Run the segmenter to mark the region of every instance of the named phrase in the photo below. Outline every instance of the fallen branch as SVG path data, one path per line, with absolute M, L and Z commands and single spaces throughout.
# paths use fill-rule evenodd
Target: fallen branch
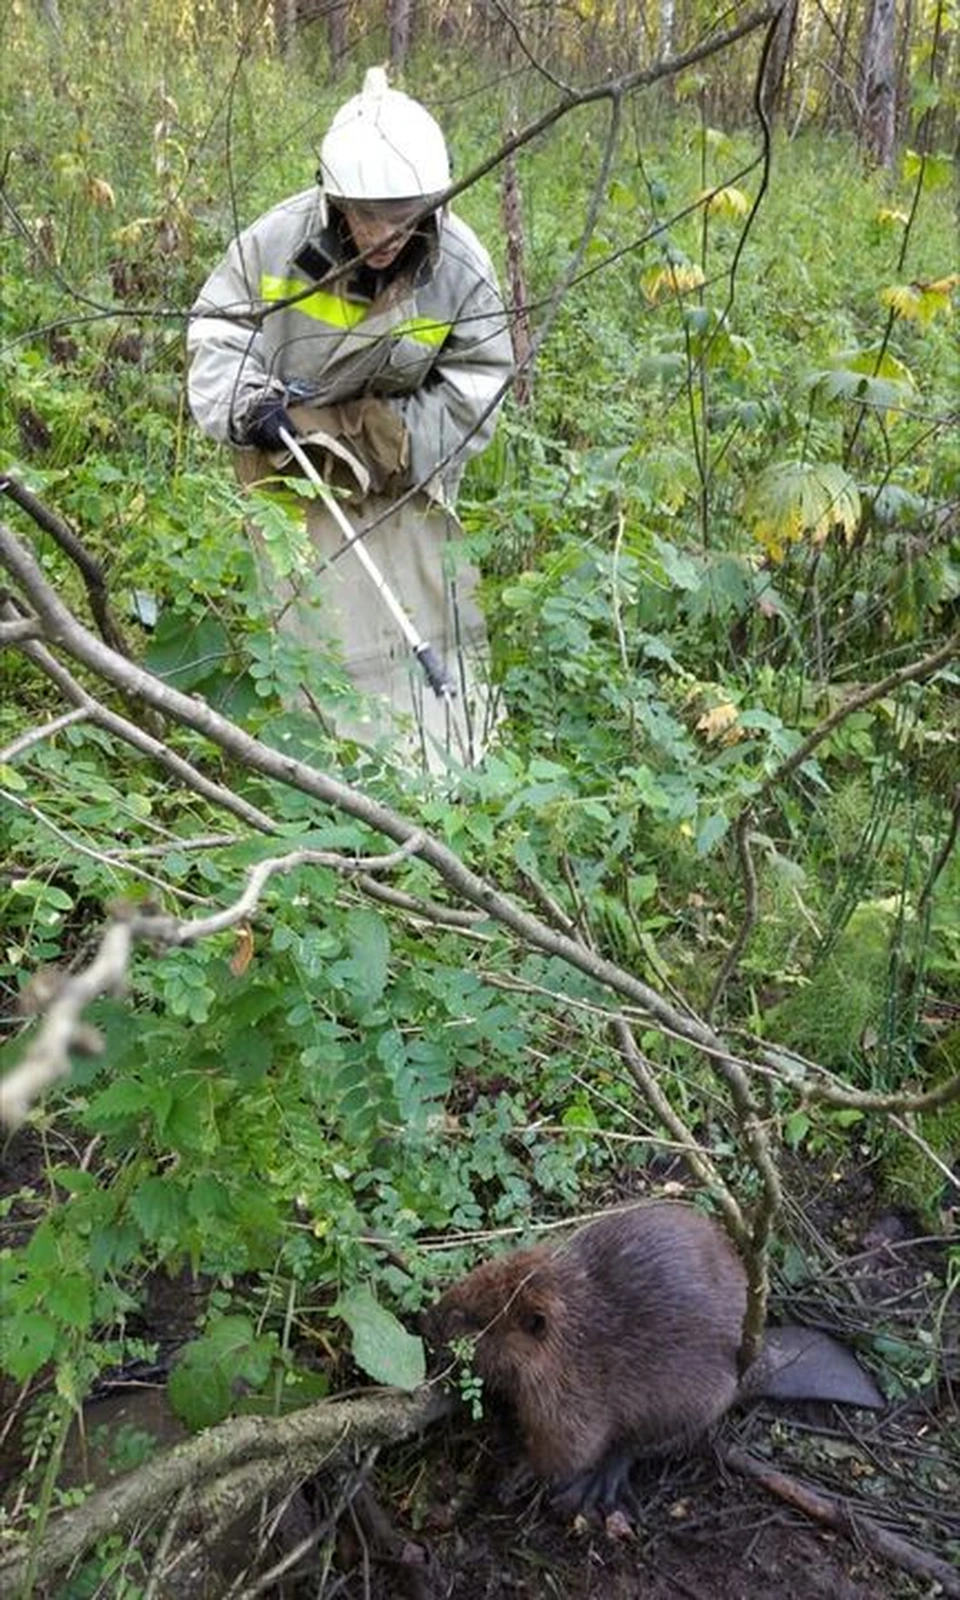
M 89 718 L 89 711 L 84 707 L 77 707 L 72 711 L 64 713 L 42 725 L 28 730 L 22 735 L 0 750 L 0 765 L 8 764 L 34 746 L 54 736 L 66 727 Z M 2 642 L 2 630 L 5 624 L 0 624 L 0 642 Z
M 82 1504 L 53 1518 L 38 1549 L 31 1552 L 25 1543 L 0 1555 L 0 1591 L 13 1595 L 31 1564 L 35 1584 L 82 1557 L 103 1537 L 151 1520 L 184 1491 L 215 1506 L 225 1483 L 247 1504 L 284 1482 L 295 1482 L 344 1457 L 345 1451 L 407 1439 L 453 1408 L 454 1402 L 426 1387 L 410 1397 L 388 1391 L 348 1401 L 323 1402 L 279 1419 L 245 1417 L 224 1422 L 201 1433 L 99 1491 Z M 234 1516 L 243 1508 L 233 1499 Z
M 130 654 L 123 634 L 113 615 L 109 602 L 107 586 L 102 565 L 88 550 L 69 524 L 15 478 L 6 473 L 0 480 L 0 493 L 4 493 L 18 506 L 30 516 L 37 526 L 50 535 L 64 554 L 73 562 L 82 576 L 93 616 L 105 642 L 124 656 Z
M 887 1529 L 846 1500 L 823 1493 L 781 1472 L 736 1446 L 725 1446 L 721 1452 L 722 1459 L 729 1467 L 759 1483 L 770 1492 L 802 1512 L 806 1516 L 847 1536 L 861 1550 L 865 1549 L 905 1571 L 938 1584 L 943 1594 L 954 1600 L 960 1600 L 960 1572 L 945 1561 Z
M 322 801 L 402 845 L 419 832 L 414 824 L 390 808 L 348 784 L 254 738 L 198 698 L 184 694 L 109 649 L 75 619 L 48 582 L 34 557 L 7 527 L 0 522 L 0 561 L 25 591 L 44 625 L 45 636 L 75 659 L 126 694 L 199 733 L 249 769 Z M 723 1040 L 699 1016 L 675 1007 L 635 975 L 591 951 L 576 939 L 546 926 L 472 870 L 436 836 L 424 832 L 418 853 L 456 895 L 508 929 L 531 947 L 556 956 L 640 1007 L 655 1023 L 669 1029 L 697 1048 L 707 1048 L 721 1075 L 744 1108 L 750 1107 L 749 1077 L 729 1055 Z M 760 1139 L 755 1128 L 750 1128 L 748 1139 Z

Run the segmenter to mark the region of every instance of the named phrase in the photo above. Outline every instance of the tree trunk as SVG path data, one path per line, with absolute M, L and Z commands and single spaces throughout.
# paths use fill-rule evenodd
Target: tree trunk
M 776 30 L 770 46 L 760 91 L 761 103 L 768 120 L 772 121 L 777 104 L 781 97 L 786 73 L 792 50 L 796 30 L 799 0 L 784 0 L 776 26 Z
M 659 47 L 659 59 L 665 59 L 674 53 L 676 13 L 675 0 L 661 0 L 660 6 Z
M 334 0 L 327 8 L 327 39 L 330 62 L 331 78 L 337 78 L 342 70 L 347 51 L 347 18 L 348 0 Z
M 389 11 L 389 42 L 390 64 L 394 74 L 403 70 L 409 47 L 413 16 L 413 0 L 390 0 Z
M 297 9 L 296 0 L 273 0 L 273 23 L 278 52 L 285 59 L 289 59 L 294 53 L 297 35 Z
M 871 0 L 864 36 L 861 57 L 862 108 L 860 130 L 861 146 L 868 158 L 878 166 L 890 167 L 893 160 L 895 125 L 895 41 L 896 0 Z
M 532 397 L 532 371 L 526 364 L 532 343 L 525 272 L 525 249 L 521 197 L 515 152 L 511 152 L 504 164 L 502 186 L 502 206 L 506 247 L 506 265 L 512 311 L 510 326 L 514 357 L 518 370 L 514 388 L 515 399 L 520 406 L 527 407 Z

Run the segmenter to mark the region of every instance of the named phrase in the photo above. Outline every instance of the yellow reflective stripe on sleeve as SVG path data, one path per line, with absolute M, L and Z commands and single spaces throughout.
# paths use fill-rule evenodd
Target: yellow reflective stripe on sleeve
M 301 280 L 262 274 L 260 286 L 261 299 L 268 302 L 279 302 L 303 295 L 291 307 L 312 318 L 338 328 L 349 329 L 360 323 L 367 316 L 369 306 L 353 302 L 319 289 L 305 295 L 309 285 Z
M 393 327 L 390 334 L 395 337 L 405 336 L 425 345 L 439 347 L 444 343 L 452 328 L 452 323 L 441 322 L 433 318 L 421 316 L 406 319 Z

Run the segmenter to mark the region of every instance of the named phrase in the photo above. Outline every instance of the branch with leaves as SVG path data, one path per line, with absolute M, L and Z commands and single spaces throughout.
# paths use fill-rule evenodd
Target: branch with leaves
M 44 969 L 40 982 L 22 996 L 24 1009 L 44 1011 L 44 1021 L 17 1067 L 0 1080 L 0 1123 L 12 1129 L 20 1126 L 39 1097 L 55 1082 L 69 1073 L 71 1052 L 92 1056 L 102 1051 L 104 1041 L 83 1019 L 84 1010 L 102 995 L 121 996 L 125 991 L 129 966 L 135 945 L 142 942 L 160 950 L 182 947 L 249 921 L 271 877 L 305 866 L 325 866 L 343 873 L 370 876 L 395 868 L 419 850 L 422 835 L 415 833 L 395 851 L 379 857 L 345 857 L 335 852 L 305 849 L 261 861 L 251 870 L 245 890 L 233 904 L 210 916 L 184 921 L 130 904 L 116 908 L 95 957 L 81 972 L 68 976 Z

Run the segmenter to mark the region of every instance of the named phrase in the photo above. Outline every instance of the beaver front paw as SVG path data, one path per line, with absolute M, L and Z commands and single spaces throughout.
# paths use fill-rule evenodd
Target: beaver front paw
M 556 1488 L 550 1495 L 550 1506 L 562 1515 L 587 1514 L 595 1510 L 606 1515 L 619 1510 L 632 1519 L 637 1513 L 637 1502 L 630 1485 L 630 1474 L 636 1458 L 636 1451 L 633 1447 L 619 1446 L 612 1449 L 594 1466 L 579 1473 Z

